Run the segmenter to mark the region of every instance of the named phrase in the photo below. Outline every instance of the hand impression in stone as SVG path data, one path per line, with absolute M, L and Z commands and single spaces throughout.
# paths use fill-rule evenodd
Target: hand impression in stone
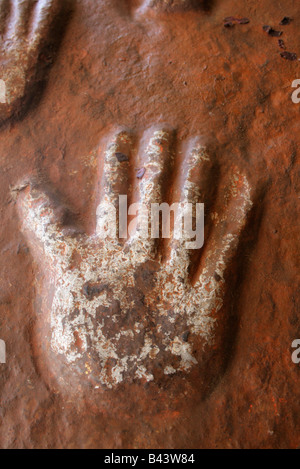
M 49 345 L 48 353 L 52 355 L 51 365 L 58 376 L 63 376 L 59 363 L 66 364 L 73 374 L 86 375 L 88 380 L 110 388 L 122 383 L 142 380 L 159 382 L 167 376 L 188 373 L 200 366 L 204 347 L 214 347 L 214 332 L 227 288 L 224 275 L 236 252 L 251 206 L 251 191 L 246 177 L 234 167 L 225 187 L 218 188 L 218 203 L 215 204 L 216 166 L 200 139 L 196 138 L 182 146 L 183 161 L 180 165 L 174 151 L 179 148 L 174 133 L 163 129 L 152 129 L 146 132 L 138 151 L 133 136 L 124 130 L 116 133 L 108 144 L 104 157 L 99 159 L 100 187 L 95 234 L 87 235 L 66 223 L 68 210 L 57 199 L 31 184 L 19 195 L 18 204 L 23 228 L 33 255 L 43 271 L 43 310 L 40 318 L 43 341 L 48 333 Z M 103 239 L 103 231 L 109 227 L 115 215 L 111 207 L 119 208 L 119 195 L 129 195 L 129 201 L 138 202 L 149 208 L 152 203 L 178 202 L 181 208 L 187 203 L 206 203 L 212 209 L 207 215 L 208 235 L 202 250 L 191 250 L 184 237 L 176 239 L 172 228 L 170 239 L 156 239 L 142 235 L 133 218 L 128 240 L 113 236 Z M 174 215 L 176 228 L 182 223 L 183 210 Z
M 60 0 L 1 0 L 0 5 L 0 28 L 1 42 L 0 77 L 2 89 L 0 104 L 0 122 L 4 121 L 20 111 L 25 98 L 29 99 L 31 96 L 32 86 L 35 81 L 43 79 L 39 75 L 41 71 L 41 59 L 40 55 L 43 49 L 48 43 L 48 41 L 54 39 L 49 37 L 52 24 L 61 8 L 61 4 Z

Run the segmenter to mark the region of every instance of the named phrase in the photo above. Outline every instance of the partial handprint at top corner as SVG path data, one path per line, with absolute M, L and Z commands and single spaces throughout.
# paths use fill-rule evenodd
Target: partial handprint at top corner
M 5 85 L 5 95 L 0 103 L 0 124 L 16 114 L 24 113 L 26 107 L 25 102 L 32 98 L 33 87 L 35 83 L 44 79 L 45 69 L 53 59 L 48 57 L 44 61 L 41 55 L 42 51 L 51 44 L 52 54 L 60 38 L 61 29 L 57 19 L 64 17 L 67 1 L 51 0 L 2 0 L 0 4 L 0 30 L 1 40 L 0 78 Z M 52 34 L 52 27 L 54 23 L 56 27 L 55 34 Z
M 207 0 L 146 0 L 145 4 L 151 8 L 154 8 L 163 11 L 174 11 L 192 9 L 198 9 L 207 7 Z
M 120 10 L 129 10 L 135 14 L 139 15 L 140 14 L 151 11 L 159 13 L 164 13 L 181 12 L 193 10 L 197 10 L 206 12 L 211 10 L 212 6 L 212 0 L 127 0 L 127 3 L 124 4 L 124 0 L 115 0 L 116 4 Z

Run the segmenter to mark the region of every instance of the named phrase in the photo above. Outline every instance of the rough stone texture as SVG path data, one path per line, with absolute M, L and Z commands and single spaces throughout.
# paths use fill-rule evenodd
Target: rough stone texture
M 255 1 L 216 0 L 207 9 L 164 14 L 145 8 L 142 15 L 134 15 L 141 2 L 78 0 L 38 106 L 30 106 L 23 121 L 10 120 L 1 128 L 0 149 L 0 203 L 2 218 L 0 242 L 1 261 L 0 292 L 0 337 L 7 343 L 7 365 L 1 365 L 0 385 L 1 417 L 0 446 L 6 448 L 74 447 L 153 448 L 295 448 L 299 446 L 299 367 L 291 361 L 291 342 L 300 337 L 299 302 L 299 105 L 291 103 L 292 83 L 299 75 L 299 61 L 289 62 L 281 57 L 277 39 L 266 35 L 261 26 L 268 24 L 283 31 L 288 50 L 299 54 L 299 7 L 292 1 L 265 0 L 258 5 Z M 106 141 L 120 129 L 131 129 L 137 142 L 153 125 L 157 129 L 176 129 L 176 144 L 174 150 L 174 171 L 185 173 L 187 152 L 181 150 L 181 146 L 199 137 L 218 165 L 209 179 L 213 196 L 209 214 L 226 213 L 222 198 L 232 174 L 239 174 L 253 194 L 253 207 L 247 218 L 246 229 L 238 232 L 239 245 L 224 274 L 225 295 L 216 319 L 214 355 L 208 348 L 189 373 L 181 372 L 156 380 L 129 379 L 110 389 L 92 381 L 79 364 L 76 374 L 64 368 L 51 353 L 47 329 L 50 307 L 44 309 L 48 299 L 41 288 L 53 273 L 45 271 L 45 257 L 34 248 L 34 225 L 24 227 L 24 209 L 39 210 L 42 203 L 56 209 L 51 221 L 62 219 L 65 206 L 77 216 L 69 219 L 69 232 L 62 231 L 64 241 L 74 225 L 91 237 L 95 229 L 95 209 L 104 186 L 96 167 L 104 161 Z M 224 28 L 223 19 L 232 16 L 250 18 L 250 24 Z M 295 20 L 288 26 L 277 26 L 285 15 Z M 145 272 L 152 277 L 157 267 L 155 263 L 146 265 Z M 208 236 L 203 258 L 213 238 Z M 64 383 L 57 382 L 58 368 Z M 34 197 L 32 208 L 25 202 Z M 91 295 L 93 285 L 85 293 Z

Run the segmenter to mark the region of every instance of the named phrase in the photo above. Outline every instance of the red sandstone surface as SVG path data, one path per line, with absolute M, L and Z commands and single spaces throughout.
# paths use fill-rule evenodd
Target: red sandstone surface
M 21 103 L 0 129 L 0 206 L 2 219 L 0 241 L 0 337 L 7 345 L 7 364 L 0 364 L 0 448 L 299 448 L 299 366 L 292 362 L 292 341 L 300 339 L 299 242 L 299 120 L 300 104 L 292 103 L 293 81 L 300 78 L 300 62 L 281 55 L 278 39 L 262 29 L 267 25 L 280 32 L 287 51 L 300 57 L 300 7 L 293 1 L 216 0 L 202 3 L 200 9 L 160 9 L 143 8 L 142 2 L 119 0 L 74 0 L 59 46 L 42 81 L 32 81 L 32 92 L 38 98 Z M 219 193 L 234 166 L 246 175 L 251 188 L 259 188 L 254 209 L 240 244 L 238 255 L 227 274 L 228 293 L 222 311 L 218 334 L 227 338 L 223 348 L 219 347 L 214 361 L 193 375 L 171 377 L 160 384 L 140 381 L 121 384 L 112 390 L 85 388 L 85 376 L 74 381 L 69 376 L 64 387 L 59 386 L 44 356 L 49 346 L 38 327 L 42 319 L 38 266 L 22 231 L 16 203 L 21 186 L 28 180 L 51 186 L 72 208 L 84 230 L 91 231 L 97 174 L 94 165 L 86 165 L 86 160 L 116 128 L 129 128 L 139 139 L 151 126 L 175 128 L 179 143 L 200 134 L 217 157 L 220 174 L 213 183 Z M 284 17 L 294 18 L 290 24 L 279 25 Z M 219 378 L 211 380 L 215 367 Z M 198 392 L 208 383 L 205 393 Z M 233 21 L 230 17 L 251 21 Z M 174 164 L 180 167 L 179 157 Z

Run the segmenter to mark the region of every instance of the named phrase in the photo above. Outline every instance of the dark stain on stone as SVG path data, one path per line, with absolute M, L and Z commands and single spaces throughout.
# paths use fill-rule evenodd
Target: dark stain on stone
M 292 22 L 292 18 L 288 17 L 284 17 L 282 21 L 281 20 L 280 25 L 288 25 Z
M 297 59 L 297 54 L 285 51 L 280 54 L 282 58 L 283 58 L 290 61 L 296 61 Z
M 120 152 L 117 152 L 115 155 L 117 159 L 120 163 L 124 162 L 128 162 L 129 160 L 128 156 Z
M 83 293 L 88 300 L 91 301 L 96 297 L 100 295 L 103 291 L 107 289 L 107 285 L 100 284 L 88 282 L 83 287 Z

